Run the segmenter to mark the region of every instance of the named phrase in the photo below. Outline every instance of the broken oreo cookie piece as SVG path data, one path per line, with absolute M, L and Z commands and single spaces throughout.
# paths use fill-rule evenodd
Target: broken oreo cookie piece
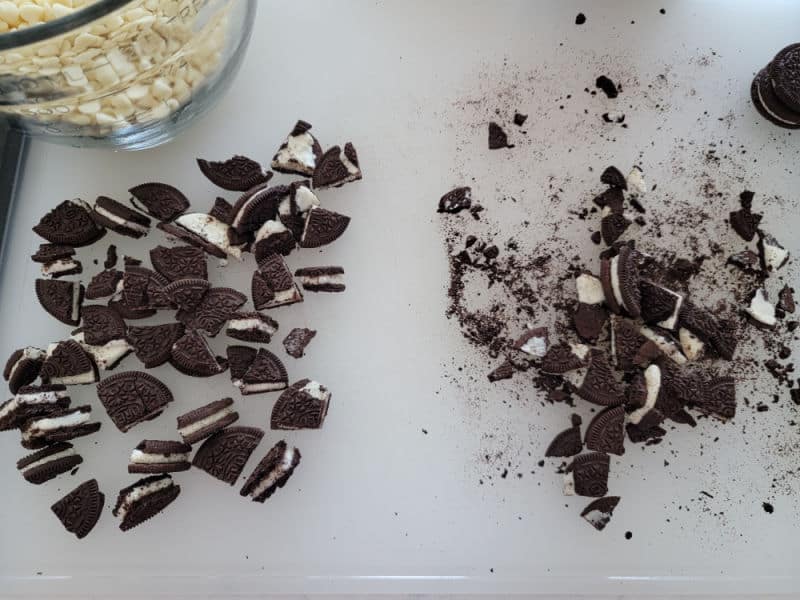
M 343 280 L 344 272 L 343 268 L 338 266 L 324 266 L 322 267 L 308 267 L 297 269 L 293 275 L 298 279 L 304 290 L 315 292 L 344 292 L 346 287 Z
M 255 239 L 252 246 L 252 251 L 257 261 L 263 260 L 272 254 L 277 253 L 286 256 L 290 254 L 295 248 L 297 244 L 293 233 L 279 220 L 268 220 L 259 228 L 255 235 Z
M 223 259 L 230 255 L 240 260 L 244 244 L 234 243 L 232 239 L 233 230 L 229 225 L 207 214 L 201 213 L 189 213 L 180 216 L 170 223 L 159 223 L 158 227 L 168 234 L 202 249 L 209 254 Z
M 24 448 L 33 450 L 43 448 L 53 443 L 65 441 L 92 434 L 98 431 L 102 425 L 98 422 L 90 422 L 91 416 L 91 406 L 84 405 L 73 408 L 59 409 L 42 416 L 32 418 L 25 422 L 21 428 L 21 443 Z
M 30 419 L 58 412 L 69 407 L 71 401 L 66 391 L 66 387 L 62 385 L 44 385 L 42 386 L 25 386 L 19 389 L 14 397 L 0 404 L 0 431 L 4 431 L 19 428 Z
M 168 184 L 153 182 L 138 185 L 128 190 L 132 196 L 131 202 L 136 208 L 145 212 L 157 220 L 164 222 L 171 221 L 188 209 L 190 204 L 185 195 L 176 188 Z
M 274 254 L 259 263 L 258 268 L 253 275 L 251 288 L 252 298 L 256 310 L 268 309 L 304 301 L 303 296 L 293 278 L 281 255 Z
M 206 279 L 189 278 L 176 280 L 163 287 L 164 293 L 184 314 L 195 311 L 211 288 L 211 284 Z
M 545 457 L 569 457 L 579 454 L 583 449 L 583 445 L 580 427 L 582 421 L 579 415 L 573 414 L 571 417 L 572 426 L 556 435 L 556 436 L 549 445 L 545 453 Z
M 194 444 L 221 430 L 237 420 L 240 416 L 233 408 L 233 400 L 229 398 L 224 398 L 192 410 L 178 417 L 177 422 L 178 432 L 185 443 Z
M 81 385 L 95 383 L 99 378 L 97 367 L 91 356 L 77 341 L 71 339 L 48 345 L 47 355 L 40 371 L 40 377 L 43 383 L 50 385 Z
M 762 268 L 767 272 L 777 271 L 787 263 L 789 259 L 789 252 L 770 234 L 759 231 L 758 247 Z
M 301 237 L 299 241 L 299 245 L 304 248 L 315 248 L 329 244 L 337 240 L 344 233 L 348 226 L 350 221 L 350 217 L 315 206 L 309 209 Z
M 184 323 L 189 328 L 204 332 L 211 336 L 216 336 L 231 316 L 237 312 L 240 307 L 246 303 L 247 297 L 233 288 L 221 287 L 208 290 L 202 297 L 199 304 L 190 311 L 182 309 L 176 313 L 176 319 Z
M 184 442 L 152 440 L 144 440 L 137 445 L 130 455 L 128 473 L 139 473 L 154 474 L 184 471 L 190 469 L 189 455 L 192 449 L 190 445 Z
M 88 535 L 97 523 L 102 512 L 105 497 L 99 490 L 96 479 L 91 479 L 78 486 L 51 506 L 51 510 L 61 522 L 65 529 L 69 532 L 75 534 L 78 539 L 82 539 Z
M 206 255 L 202 249 L 194 246 L 185 246 L 167 247 L 158 245 L 150 251 L 150 257 L 153 268 L 163 276 L 171 281 L 175 281 L 179 279 L 208 279 Z
M 610 521 L 614 511 L 620 500 L 620 496 L 607 496 L 593 501 L 585 507 L 580 516 L 597 530 L 602 531 Z
M 227 323 L 226 333 L 229 337 L 243 341 L 255 343 L 269 343 L 272 337 L 278 330 L 278 323 L 270 317 L 264 314 L 257 312 L 240 312 L 232 314 Z
M 248 459 L 261 440 L 264 434 L 263 430 L 257 428 L 233 426 L 224 429 L 207 438 L 199 448 L 192 461 L 192 465 L 206 472 L 210 475 L 230 485 L 235 483 L 242 471 Z
M 627 189 L 626 177 L 614 166 L 608 166 L 601 175 L 600 181 L 612 187 Z
M 437 213 L 445 213 L 456 214 L 462 210 L 470 209 L 472 204 L 471 192 L 471 188 L 465 186 L 455 188 L 442 196 L 439 201 Z
M 507 135 L 503 129 L 496 122 L 490 122 L 488 125 L 488 148 L 492 150 L 504 148 L 513 148 L 515 145 L 509 145 Z
M 620 405 L 601 410 L 592 420 L 586 429 L 585 440 L 586 447 L 590 450 L 612 454 L 620 455 L 624 454 L 625 418 L 625 408 Z
M 328 150 L 321 156 L 313 173 L 312 182 L 314 189 L 320 189 L 331 187 L 339 187 L 347 183 L 362 179 L 362 175 L 356 150 L 352 143 L 348 142 L 342 151 L 338 146 L 334 146 Z
M 759 288 L 754 293 L 749 305 L 745 308 L 745 312 L 752 321 L 758 326 L 770 329 L 774 329 L 777 324 L 776 312 L 775 307 L 768 299 L 764 288 Z
M 103 371 L 112 370 L 127 356 L 135 349 L 130 344 L 125 335 L 115 337 L 102 344 L 96 345 L 88 344 L 85 339 L 83 329 L 78 329 L 70 336 L 74 341 L 78 342 L 85 351 L 90 355 L 98 369 Z
M 53 244 L 81 247 L 92 244 L 105 235 L 105 229 L 93 220 L 91 214 L 91 208 L 81 199 L 65 200 L 45 215 L 32 230 L 37 234 Z
M 26 386 L 34 382 L 39 375 L 43 363 L 45 359 L 46 353 L 44 350 L 31 346 L 15 350 L 9 357 L 6 363 L 3 373 L 3 377 L 8 383 L 10 392 L 15 395 L 21 387 Z
M 592 452 L 576 456 L 568 467 L 564 479 L 564 495 L 578 495 L 592 497 L 604 497 L 608 491 L 607 483 L 609 474 L 610 460 L 607 454 L 596 452 Z
M 92 217 L 98 224 L 119 234 L 137 239 L 148 234 L 151 222 L 149 218 L 134 210 L 129 208 L 106 196 L 99 196 L 96 200 L 92 213 Z
M 81 307 L 85 291 L 84 286 L 77 282 L 41 279 L 37 279 L 35 283 L 36 294 L 40 304 L 49 314 L 64 324 L 75 326 L 79 325 L 81 314 Z
M 641 280 L 639 285 L 641 296 L 641 317 L 647 323 L 669 330 L 674 330 L 677 326 L 679 316 L 684 297 L 683 295 L 647 280 Z
M 169 323 L 167 324 L 137 327 L 133 326 L 128 328 L 127 336 L 134 349 L 137 357 L 147 369 L 158 367 L 170 360 L 173 344 L 185 334 L 185 326 L 181 323 Z
M 271 416 L 271 428 L 279 430 L 314 429 L 321 428 L 328 411 L 331 395 L 330 391 L 318 382 L 307 379 L 303 379 L 292 385 L 281 394 L 273 408 Z
M 76 453 L 72 445 L 66 442 L 58 442 L 19 460 L 16 466 L 26 481 L 36 485 L 44 483 L 62 474 L 69 472 L 83 462 L 83 458 Z
M 107 297 L 111 296 L 122 289 L 118 287 L 123 278 L 123 272 L 115 269 L 107 269 L 99 273 L 92 278 L 85 291 L 85 298 L 91 300 Z
M 535 358 L 543 358 L 548 351 L 549 345 L 549 336 L 547 327 L 537 327 L 535 328 L 528 326 L 525 332 L 516 339 L 513 345 L 515 349 Z
M 285 367 L 278 357 L 264 348 L 259 349 L 240 379 L 234 379 L 233 384 L 240 390 L 243 395 L 247 395 L 282 390 L 288 386 L 288 375 Z
M 305 348 L 316 335 L 317 331 L 307 328 L 293 328 L 284 339 L 282 343 L 287 353 L 294 358 L 299 358 L 303 356 Z
M 541 371 L 544 373 L 558 375 L 571 371 L 587 367 L 589 363 L 589 354 L 590 350 L 588 346 L 581 344 L 566 344 L 562 343 L 555 346 L 551 346 L 542 358 Z
M 310 132 L 312 125 L 299 119 L 289 134 L 274 156 L 271 163 L 272 169 L 280 173 L 293 174 L 312 176 L 322 155 L 322 149 L 318 141 Z
M 127 371 L 106 378 L 97 385 L 97 394 L 112 421 L 120 431 L 126 432 L 136 425 L 153 419 L 160 415 L 166 406 L 174 399 L 168 387 L 155 377 L 147 373 L 136 371 Z
M 601 279 L 606 302 L 611 310 L 618 313 L 624 309 L 630 316 L 635 318 L 639 316 L 641 311 L 641 299 L 639 285 L 639 274 L 636 260 L 630 247 L 623 245 L 615 257 L 603 259 L 601 263 Z
M 227 367 L 227 361 L 221 360 L 212 353 L 205 340 L 197 331 L 189 330 L 173 344 L 171 351 L 170 364 L 180 372 L 193 377 L 209 377 L 224 372 Z
M 272 176 L 271 172 L 263 173 L 260 163 L 241 155 L 236 155 L 230 159 L 218 162 L 197 159 L 197 163 L 201 171 L 214 184 L 224 189 L 232 191 L 246 191 L 257 185 L 267 182 Z
M 301 460 L 301 455 L 297 448 L 287 445 L 285 441 L 281 440 L 271 449 L 255 468 L 240 491 L 240 496 L 250 496 L 253 501 L 262 503 L 267 499 L 279 488 L 284 486 Z
M 75 255 L 75 249 L 68 245 L 64 245 L 48 243 L 44 243 L 39 245 L 37 252 L 30 257 L 34 262 L 41 263 L 51 263 L 56 260 L 69 259 Z
M 178 497 L 181 488 L 174 483 L 170 475 L 164 474 L 146 477 L 123 489 L 119 492 L 116 504 L 111 514 L 120 519 L 120 530 L 126 531 L 143 523 L 162 511 Z

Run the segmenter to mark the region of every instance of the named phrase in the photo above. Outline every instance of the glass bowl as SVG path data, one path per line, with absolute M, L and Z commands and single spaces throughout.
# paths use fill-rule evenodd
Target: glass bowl
M 28 134 L 75 146 L 109 146 L 121 149 L 143 149 L 165 143 L 211 107 L 230 84 L 239 67 L 250 37 L 256 9 L 257 0 L 101 0 L 53 20 L 0 34 L 0 114 Z

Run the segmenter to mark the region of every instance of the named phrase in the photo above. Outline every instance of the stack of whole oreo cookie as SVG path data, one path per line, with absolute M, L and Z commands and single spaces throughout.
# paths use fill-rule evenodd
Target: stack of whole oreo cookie
M 800 42 L 787 46 L 779 51 L 772 61 L 756 75 L 751 85 L 751 97 L 756 108 L 762 116 L 777 126 L 789 129 L 800 129 Z

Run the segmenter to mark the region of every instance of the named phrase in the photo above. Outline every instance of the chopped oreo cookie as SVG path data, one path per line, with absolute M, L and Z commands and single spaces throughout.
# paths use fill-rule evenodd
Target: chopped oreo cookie
M 273 408 L 271 416 L 271 428 L 278 430 L 321 429 L 327 414 L 331 397 L 330 391 L 318 382 L 307 379 L 303 379 L 292 385 L 281 394 Z
M 182 279 L 208 279 L 206 255 L 202 249 L 192 246 L 165 247 L 160 245 L 150 250 L 151 264 L 156 271 L 171 281 Z
M 579 454 L 583 449 L 582 438 L 580 428 L 582 421 L 579 415 L 573 414 L 571 417 L 571 427 L 557 434 L 548 447 L 545 453 L 545 457 L 569 457 Z
M 21 387 L 26 386 L 34 382 L 38 377 L 47 353 L 43 350 L 32 346 L 29 346 L 15 351 L 8 357 L 3 373 L 3 377 L 8 383 L 10 392 L 15 395 Z
M 505 360 L 487 375 L 488 380 L 493 383 L 502 380 L 511 379 L 515 370 L 513 363 L 509 360 Z
M 100 518 L 103 508 L 105 496 L 99 491 L 98 482 L 94 479 L 85 482 L 67 494 L 51 506 L 51 510 L 61 522 L 64 527 L 68 532 L 72 533 L 79 539 L 86 537 L 92 530 Z
M 608 166 L 601 175 L 600 181 L 612 187 L 627 189 L 626 177 L 614 166 Z
M 627 191 L 631 199 L 634 200 L 641 198 L 647 191 L 647 186 L 644 178 L 642 169 L 638 166 L 634 165 L 628 175 L 626 181 L 627 187 Z
M 46 416 L 52 413 L 56 413 L 69 407 L 71 401 L 66 391 L 66 387 L 62 385 L 45 385 L 41 386 L 25 386 L 19 389 L 12 398 L 0 404 L 0 431 L 15 429 L 22 427 L 26 421 L 33 418 Z
M 780 290 L 777 307 L 787 313 L 793 314 L 796 309 L 796 305 L 794 297 L 794 289 L 787 284 Z
M 205 279 L 188 278 L 176 280 L 164 287 L 164 293 L 184 314 L 195 311 L 211 288 L 211 284 Z
M 165 408 L 174 398 L 168 387 L 155 377 L 147 373 L 136 371 L 130 371 L 116 374 L 101 381 L 97 387 L 97 394 L 112 421 L 120 431 L 126 432 L 136 425 L 153 419 L 159 416 Z
M 543 373 L 558 375 L 571 371 L 587 367 L 589 363 L 589 356 L 590 350 L 588 346 L 581 344 L 565 344 L 563 343 L 549 348 L 542 358 L 541 369 Z
M 283 199 L 278 206 L 278 218 L 291 232 L 295 240 L 301 239 L 307 213 L 311 208 L 320 206 L 319 200 L 311 188 L 310 181 L 303 181 L 293 182 L 290 186 L 290 193 L 289 197 Z
M 235 339 L 255 343 L 269 343 L 272 337 L 277 331 L 279 326 L 278 322 L 266 315 L 259 312 L 238 312 L 231 315 L 227 323 L 226 335 Z
M 735 384 L 734 378 L 729 376 L 716 376 L 702 383 L 700 388 L 701 393 L 693 398 L 692 407 L 703 413 L 717 418 L 723 421 L 727 421 L 735 416 L 736 403 Z
M 176 188 L 167 184 L 154 182 L 142 184 L 129 189 L 130 194 L 132 195 L 131 202 L 136 208 L 145 212 L 159 221 L 166 222 L 173 220 L 188 209 L 190 204 L 185 195 Z
M 224 372 L 227 367 L 227 361 L 222 360 L 214 355 L 209 348 L 205 340 L 198 332 L 189 330 L 173 344 L 171 351 L 170 364 L 182 373 L 195 377 L 209 377 Z
M 607 454 L 596 452 L 592 452 L 576 456 L 568 467 L 564 479 L 564 495 L 576 495 L 592 497 L 604 497 L 608 491 L 607 483 L 609 474 L 610 460 Z
M 301 268 L 296 270 L 294 276 L 298 279 L 304 290 L 315 292 L 344 292 L 346 287 L 343 280 L 344 272 L 343 268 L 338 266 L 324 266 L 322 267 L 309 267 Z
M 277 219 L 280 204 L 291 195 L 291 188 L 285 185 L 278 185 L 270 187 L 259 187 L 241 196 L 233 207 L 232 211 L 234 216 L 230 226 L 240 235 L 245 235 L 257 231 L 268 221 Z
M 763 288 L 759 288 L 754 293 L 749 305 L 745 308 L 745 312 L 752 322 L 761 327 L 772 329 L 776 328 L 777 322 L 775 306 L 767 298 L 766 292 Z
M 35 233 L 53 244 L 81 247 L 92 244 L 105 235 L 105 229 L 93 220 L 91 214 L 91 208 L 82 200 L 77 199 L 73 200 L 65 200 L 45 215 L 33 229 Z
M 604 353 L 598 350 L 590 350 L 589 355 L 589 362 L 588 367 L 565 373 L 565 378 L 575 388 L 577 395 L 591 403 L 603 406 L 614 406 L 624 402 L 624 392 L 620 384 L 616 379 L 612 369 L 606 358 Z
M 36 295 L 42 307 L 52 316 L 64 324 L 75 326 L 79 325 L 81 314 L 81 306 L 83 301 L 85 290 L 83 285 L 77 282 L 42 279 L 37 279 L 35 283 Z
M 648 340 L 640 332 L 638 327 L 631 321 L 623 318 L 613 317 L 611 321 L 611 346 L 612 360 L 618 368 L 624 371 L 631 371 L 640 365 L 637 362 L 637 357 L 642 347 Z
M 230 159 L 218 162 L 197 159 L 197 163 L 202 173 L 214 184 L 224 189 L 232 191 L 246 191 L 257 185 L 267 182 L 272 176 L 271 172 L 264 173 L 260 164 L 253 160 L 241 155 L 236 155 Z
M 190 311 L 181 309 L 177 313 L 175 317 L 189 328 L 204 332 L 211 336 L 216 336 L 231 316 L 237 312 L 240 307 L 246 303 L 247 297 L 233 288 L 222 287 L 220 288 L 212 288 L 205 293 L 197 306 Z
M 87 344 L 94 345 L 102 345 L 114 339 L 124 338 L 126 334 L 126 325 L 124 320 L 117 312 L 110 308 L 100 305 L 90 305 L 82 307 L 82 328 L 84 335 L 84 340 Z
M 753 240 L 758 230 L 762 215 L 751 211 L 751 202 L 747 195 L 748 201 L 742 200 L 742 205 L 740 209 L 730 213 L 729 218 L 731 226 L 734 230 L 743 240 L 748 242 Z
M 751 85 L 751 98 L 755 107 L 767 120 L 780 127 L 787 129 L 800 129 L 800 110 L 794 110 L 785 104 L 780 98 L 770 77 L 769 66 L 756 75 Z
M 770 234 L 759 231 L 758 247 L 762 268 L 767 272 L 777 271 L 787 263 L 789 259 L 789 252 Z
M 684 299 L 683 295 L 647 280 L 641 280 L 639 285 L 641 294 L 641 318 L 647 323 L 669 330 L 674 330 L 677 326 L 680 310 Z
M 305 328 L 293 328 L 284 339 L 282 343 L 287 353 L 294 358 L 299 358 L 303 356 L 305 349 L 311 341 L 316 335 L 316 330 Z
M 614 511 L 620 500 L 620 496 L 607 496 L 593 501 L 585 507 L 580 516 L 597 530 L 602 531 L 610 521 Z
M 224 259 L 231 256 L 240 260 L 244 243 L 235 243 L 232 234 L 234 233 L 232 227 L 210 215 L 202 213 L 187 213 L 178 217 L 172 222 L 167 223 L 163 222 L 158 224 L 158 228 L 171 235 L 201 249 L 213 256 Z
M 624 454 L 625 418 L 625 408 L 620 405 L 607 408 L 598 413 L 589 424 L 586 430 L 585 441 L 587 449 L 600 452 L 619 455 Z
M 601 263 L 601 280 L 607 305 L 614 312 L 619 313 L 624 309 L 630 316 L 635 318 L 641 315 L 641 295 L 639 285 L 639 272 L 635 257 L 630 247 L 623 245 L 619 250 L 618 255 L 611 258 L 603 259 Z
M 264 434 L 263 430 L 252 427 L 233 426 L 221 430 L 207 438 L 199 448 L 192 461 L 192 465 L 206 472 L 210 475 L 230 485 L 235 484 L 245 465 L 250 456 L 260 442 Z
M 82 273 L 82 263 L 75 259 L 70 258 L 66 259 L 60 259 L 50 262 L 42 264 L 40 270 L 42 277 L 46 279 L 57 279 L 63 277 Z
M 466 210 L 470 209 L 472 205 L 471 188 L 465 186 L 455 188 L 442 196 L 439 201 L 437 213 L 445 213 L 456 214 L 462 210 Z
M 87 405 L 71 408 L 67 408 L 56 410 L 45 415 L 31 418 L 21 426 L 21 443 L 24 448 L 34 450 L 43 448 L 53 443 L 65 441 L 92 434 L 98 431 L 102 425 L 98 422 L 91 422 L 91 407 Z
M 227 347 L 226 353 L 230 371 L 231 381 L 235 384 L 242 379 L 250 366 L 256 358 L 258 351 L 256 348 L 240 345 L 233 345 Z
M 240 416 L 233 408 L 233 399 L 225 398 L 194 409 L 176 418 L 178 432 L 185 443 L 194 444 L 221 430 L 237 420 Z
M 92 212 L 92 217 L 98 224 L 119 234 L 137 239 L 148 234 L 151 220 L 146 216 L 106 196 L 99 196 L 96 200 Z
M 207 213 L 220 221 L 229 225 L 231 224 L 234 216 L 233 207 L 228 201 L 221 197 L 217 197 L 211 209 Z
M 181 323 L 170 323 L 161 325 L 143 326 L 132 326 L 128 328 L 127 335 L 137 357 L 147 369 L 158 367 L 170 360 L 173 344 L 185 334 L 185 326 Z
M 330 187 L 339 187 L 347 183 L 362 179 L 362 175 L 356 150 L 352 144 L 349 142 L 345 144 L 343 151 L 339 146 L 334 146 L 325 152 L 319 159 L 312 178 L 312 184 L 315 189 L 322 189 Z
M 593 203 L 601 209 L 609 209 L 612 214 L 622 214 L 624 211 L 624 194 L 622 188 L 610 187 L 602 193 L 593 198 Z
M 534 358 L 543 358 L 548 351 L 549 345 L 549 336 L 547 327 L 529 327 L 514 341 L 513 348 Z
M 350 221 L 350 217 L 318 207 L 313 207 L 308 211 L 299 244 L 302 248 L 315 248 L 330 244 L 342 236 L 348 226 Z
M 128 342 L 127 337 L 123 335 L 110 339 L 103 344 L 95 345 L 86 342 L 84 331 L 80 329 L 72 333 L 71 339 L 79 343 L 84 350 L 91 356 L 98 369 L 102 371 L 107 371 L 112 370 L 127 356 L 134 350 L 133 346 Z
M 720 322 L 710 312 L 697 306 L 689 300 L 685 300 L 681 309 L 679 320 L 679 325 L 685 328 L 709 345 L 723 358 L 731 361 L 737 345 L 736 328 L 730 321 L 724 323 Z
M 17 461 L 17 468 L 25 480 L 36 485 L 44 483 L 62 474 L 69 472 L 83 462 L 83 458 L 76 453 L 72 444 L 65 442 L 58 442 Z
M 120 530 L 126 531 L 143 523 L 161 512 L 176 499 L 182 489 L 174 483 L 170 475 L 162 474 L 144 478 L 127 487 L 120 490 L 115 507 L 111 513 L 120 519 Z
M 121 291 L 120 284 L 123 278 L 123 272 L 115 269 L 106 269 L 93 277 L 86 288 L 85 293 L 85 298 L 91 300 L 112 296 L 116 293 Z
M 278 357 L 264 348 L 260 347 L 240 379 L 234 378 L 233 383 L 243 395 L 247 395 L 282 390 L 288 386 L 288 375 L 285 367 Z
M 99 378 L 97 366 L 91 356 L 77 341 L 71 339 L 49 345 L 46 357 L 39 374 L 43 383 L 50 385 L 81 385 L 95 383 Z
M 68 245 L 64 245 L 48 243 L 44 243 L 39 245 L 37 252 L 30 257 L 34 262 L 47 264 L 59 260 L 64 260 L 69 259 L 75 255 L 75 249 Z
M 509 144 L 507 135 L 500 125 L 494 122 L 490 122 L 488 125 L 488 148 L 492 150 L 504 148 L 512 148 L 515 146 Z
M 291 476 L 301 459 L 301 455 L 297 448 L 288 445 L 282 440 L 276 444 L 258 464 L 243 486 L 240 492 L 240 496 L 250 496 L 253 501 L 262 503 L 267 499 L 279 488 L 283 487 Z
M 257 261 L 263 260 L 272 254 L 277 253 L 286 256 L 290 254 L 295 248 L 297 244 L 293 233 L 279 220 L 268 220 L 259 228 L 255 235 L 255 239 L 252 246 L 252 251 Z
M 683 355 L 690 361 L 698 360 L 704 356 L 705 352 L 705 344 L 701 339 L 685 328 L 681 327 L 678 331 L 678 338 Z
M 192 449 L 190 445 L 184 442 L 152 440 L 144 440 L 137 445 L 130 455 L 128 469 L 129 473 L 157 474 L 184 471 L 190 469 L 189 455 Z
M 304 176 L 312 176 L 322 156 L 322 149 L 318 141 L 310 132 L 312 125 L 299 119 L 294 127 L 273 157 L 271 164 L 272 169 L 279 173 L 296 174 Z
M 275 254 L 258 263 L 258 268 L 253 275 L 251 288 L 252 298 L 256 310 L 268 309 L 304 301 L 303 296 L 293 278 L 284 260 L 280 255 Z

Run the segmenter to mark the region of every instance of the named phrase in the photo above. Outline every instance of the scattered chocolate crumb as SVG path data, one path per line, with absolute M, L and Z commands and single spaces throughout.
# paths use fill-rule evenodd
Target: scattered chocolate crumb
M 602 240 L 602 236 L 601 232 L 597 231 L 596 231 L 591 234 L 591 241 L 596 244 L 600 244 Z
M 662 15 L 666 14 L 666 10 L 663 8 L 662 7 L 659 11 Z
M 110 269 L 115 267 L 118 259 L 115 245 L 111 244 L 107 250 L 107 256 L 104 265 L 104 269 Z
M 586 21 L 586 16 L 582 13 L 578 13 L 578 14 L 575 19 L 575 24 L 578 25 L 583 25 Z
M 763 509 L 766 513 L 771 514 L 774 512 L 774 508 L 772 504 L 768 502 L 763 502 L 762 505 Z
M 526 121 L 528 117 L 527 115 L 522 114 L 516 111 L 513 121 L 515 125 L 522 127 Z
M 633 535 L 631 531 L 626 531 L 625 534 L 625 538 L 626 540 L 630 540 L 631 539 Z
M 428 435 L 428 430 L 424 428 L 421 429 L 421 430 L 423 434 Z
M 495 122 L 490 122 L 488 128 L 488 146 L 490 150 L 505 148 L 513 148 L 513 145 L 508 144 L 508 140 L 507 135 L 503 129 Z
M 618 95 L 618 88 L 611 79 L 604 75 L 602 75 L 597 78 L 595 83 L 596 87 L 601 89 L 605 93 L 608 98 L 616 98 Z

